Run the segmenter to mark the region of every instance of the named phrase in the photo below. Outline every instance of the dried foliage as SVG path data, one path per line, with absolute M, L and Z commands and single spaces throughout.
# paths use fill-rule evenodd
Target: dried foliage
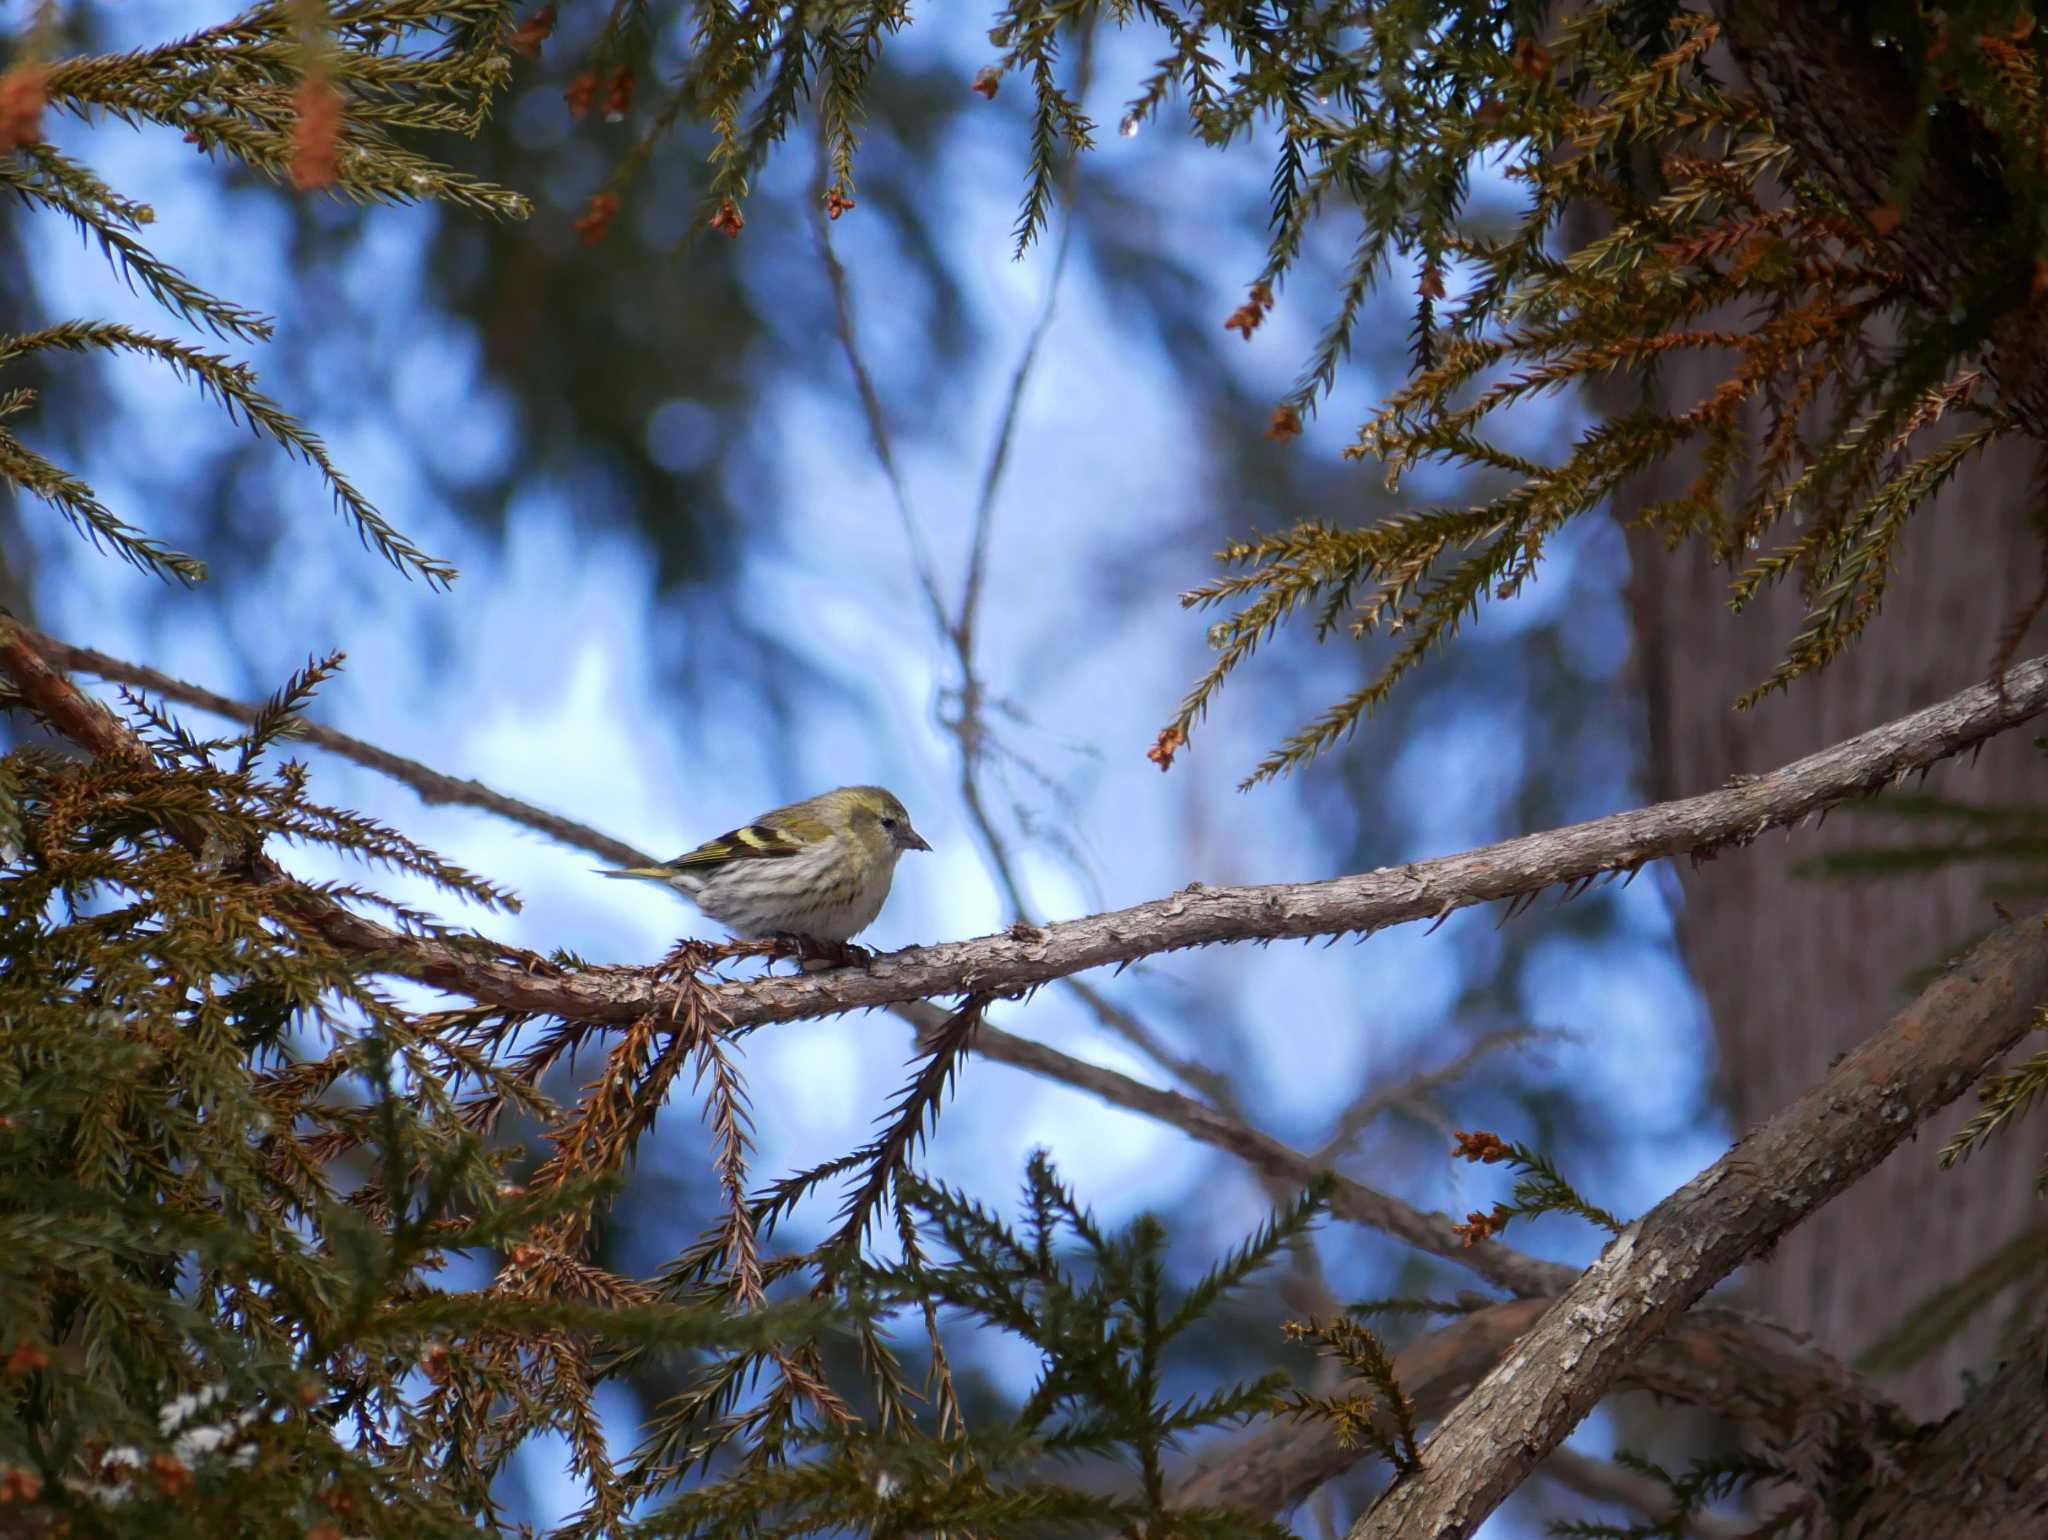
M 81 761 L 23 748 L 3 760 L 9 845 L 0 887 L 0 1307 L 15 1345 L 0 1387 L 0 1466 L 32 1476 L 44 1518 L 202 1534 L 290 1534 L 338 1513 L 376 1534 L 468 1533 L 489 1472 L 518 1441 L 563 1422 L 571 1392 L 553 1359 L 603 1342 L 675 1349 L 755 1341 L 779 1321 L 680 1309 L 579 1264 L 576 1289 L 541 1298 L 516 1266 L 492 1284 L 487 1259 L 533 1254 L 598 1201 L 591 1175 L 525 1189 L 505 1179 L 518 1147 L 482 1139 L 500 1109 L 556 1116 L 533 1073 L 474 1050 L 469 1017 L 404 1009 L 308 921 L 311 904 L 370 906 L 410 930 L 460 943 L 461 935 L 356 883 L 280 884 L 254 858 L 268 840 L 347 854 L 498 908 L 508 895 L 374 822 L 311 800 L 304 766 L 270 759 L 332 659 L 298 675 L 240 737 L 202 741 L 139 696 L 130 706 L 141 754 Z M 167 1522 L 136 1467 L 174 1502 Z

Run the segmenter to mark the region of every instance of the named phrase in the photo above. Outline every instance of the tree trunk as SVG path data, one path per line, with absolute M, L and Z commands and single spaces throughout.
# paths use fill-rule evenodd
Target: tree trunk
M 1805 613 L 1796 588 L 1780 587 L 1733 616 L 1725 604 L 1729 573 L 1710 565 L 1696 542 L 1673 554 L 1640 529 L 1629 532 L 1639 672 L 1648 707 L 1651 796 L 1689 793 L 1777 765 L 1983 678 L 2004 627 L 2041 586 L 2042 552 L 2024 524 L 2031 465 L 2017 452 L 1985 459 L 1919 516 L 1883 611 L 1856 647 L 1821 674 L 1741 715 L 1729 703 L 1769 674 Z M 1903 1001 L 1910 977 L 1996 922 L 1982 867 L 1855 882 L 1800 876 L 1796 867 L 1822 851 L 1914 836 L 1910 827 L 1846 813 L 1789 839 L 1772 838 L 1682 874 L 1681 940 L 1694 977 L 1711 1010 L 1719 1053 L 1718 1090 L 1739 1133 L 1818 1081 L 1832 1059 Z M 1938 1172 L 1933 1157 L 1962 1114 L 1953 1114 L 1807 1223 L 1746 1275 L 1750 1299 L 1775 1318 L 1810 1331 L 1831 1351 L 1853 1358 L 1925 1297 L 2042 1215 L 2031 1183 L 2041 1141 L 2032 1128 L 2002 1138 L 1960 1170 Z M 1984 804 L 2041 800 L 2041 755 L 2020 732 L 1992 742 L 1975 763 L 1949 764 L 1928 779 L 1928 791 Z M 1997 1309 L 1890 1387 L 1912 1409 L 1927 1415 L 1954 1404 L 1962 1371 L 1986 1360 Z M 1664 381 L 1674 402 L 1703 381 L 1673 369 Z M 1649 484 L 1634 490 L 1646 501 L 1669 490 Z

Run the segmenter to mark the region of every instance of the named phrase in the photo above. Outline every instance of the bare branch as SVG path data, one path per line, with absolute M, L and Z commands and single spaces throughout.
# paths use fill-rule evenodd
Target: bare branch
M 978 1055 L 1092 1092 L 1109 1102 L 1176 1127 L 1201 1142 L 1240 1157 L 1266 1180 L 1295 1192 L 1324 1175 L 1327 1167 L 1237 1118 L 1177 1092 L 1155 1088 L 1116 1071 L 1082 1061 L 1049 1046 L 984 1023 L 973 1047 Z M 1333 1214 L 1378 1229 L 1420 1249 L 1466 1267 L 1503 1288 L 1523 1296 L 1561 1293 L 1578 1275 L 1575 1268 L 1530 1257 L 1494 1240 L 1463 1248 L 1454 1232 L 1450 1215 L 1422 1211 L 1393 1196 L 1334 1172 Z M 933 1026 L 944 1017 L 942 1012 L 923 1006 L 918 1025 L 928 1030 L 924 1012 Z
M 1447 1416 L 1425 1447 L 1423 1471 L 1394 1488 L 1351 1529 L 1351 1540 L 1468 1536 L 1569 1432 L 1668 1323 L 1718 1281 L 1864 1175 L 2031 1030 L 2048 995 L 2048 946 L 2039 916 L 1998 929 L 1799 1099 L 1743 1139 L 1730 1152 L 1623 1232 L 1474 1392 Z
M 1858 1535 L 1911 1536 L 1916 1540 L 2026 1540 L 2042 1531 L 2043 1472 L 2048 1469 L 2048 1404 L 2042 1396 L 2042 1363 L 2048 1355 L 2048 1335 L 2037 1330 L 2021 1343 L 1978 1392 L 1913 1450 L 1897 1479 L 1886 1483 L 1857 1514 Z
M 1826 1406 L 1847 1427 L 1870 1430 L 1871 1438 L 1902 1438 L 1912 1424 L 1849 1369 L 1802 1337 L 1732 1310 L 1708 1306 L 1691 1312 L 1623 1369 L 1617 1387 L 1647 1391 L 1718 1412 L 1736 1422 L 1764 1424 L 1782 1433 L 1811 1419 L 1816 1407 Z M 1176 1507 L 1216 1504 L 1261 1516 L 1277 1516 L 1372 1455 L 1362 1444 L 1342 1445 L 1329 1423 L 1272 1420 L 1212 1453 L 1182 1477 L 1174 1496 Z M 1395 1376 L 1423 1421 L 1437 1421 L 1453 1411 L 1555 1304 L 1550 1299 L 1526 1299 L 1487 1305 L 1410 1343 L 1395 1359 Z M 1424 1475 L 1431 1469 L 1426 1445 Z
M 725 982 L 711 988 L 705 1000 L 738 1029 L 967 992 L 1007 995 L 1096 967 L 1124 965 L 1161 952 L 1219 943 L 1357 934 L 1561 885 L 1579 887 L 1678 854 L 1704 860 L 1777 827 L 1791 827 L 1845 800 L 1877 791 L 2048 710 L 2048 657 L 2016 666 L 2002 681 L 1982 684 L 1777 770 L 1707 793 L 1395 868 L 1317 882 L 1212 888 L 1197 883 L 1160 900 L 1041 927 L 1019 924 L 1000 934 L 885 954 L 869 967 Z M 479 938 L 465 946 L 404 935 L 330 903 L 309 901 L 309 913 L 329 942 L 365 956 L 376 967 L 494 1006 L 600 1024 L 624 1024 L 668 1007 L 676 988 L 651 967 L 597 966 L 573 971 L 539 966 L 522 950 Z M 24 628 L 10 621 L 0 641 L 0 667 L 59 730 L 96 753 L 140 752 L 127 729 L 40 660 Z
M 475 780 L 449 776 L 424 764 L 302 718 L 294 736 L 409 786 L 427 804 L 457 804 L 475 807 L 529 827 L 568 846 L 584 849 L 621 866 L 650 865 L 653 858 L 606 834 L 494 790 Z M 15 627 L 32 640 L 35 649 L 55 665 L 131 685 L 246 725 L 255 721 L 259 708 L 146 667 L 37 633 L 15 621 Z
M 905 949 L 876 959 L 870 968 L 724 982 L 710 996 L 736 1027 L 747 1027 L 964 992 L 1013 993 L 1092 968 L 1125 964 L 1165 951 L 1228 942 L 1333 936 L 1444 916 L 1464 907 L 1635 871 L 1652 860 L 1686 853 L 1700 860 L 1874 791 L 1965 750 L 2048 708 L 2048 657 L 2017 666 L 1999 686 L 1983 684 L 1767 774 L 1703 794 L 1396 868 L 1316 882 L 1221 888 L 1193 885 L 1164 899 L 1043 927 L 1019 926 L 985 938 Z M 418 943 L 348 915 L 327 931 L 332 941 L 369 954 L 379 966 L 486 1003 L 599 1023 L 625 1023 L 665 1003 L 667 988 L 646 969 L 604 966 L 547 976 L 495 962 L 484 953 Z
M 1312 1157 L 1318 1161 L 1330 1161 L 1345 1152 L 1375 1120 L 1389 1111 L 1421 1101 L 1435 1091 L 1460 1080 L 1482 1060 L 1500 1049 L 1519 1046 L 1543 1037 L 1556 1035 L 1526 1025 L 1492 1031 L 1479 1037 L 1448 1062 L 1434 1069 L 1415 1072 L 1393 1085 L 1367 1089 L 1339 1118 L 1332 1132 Z

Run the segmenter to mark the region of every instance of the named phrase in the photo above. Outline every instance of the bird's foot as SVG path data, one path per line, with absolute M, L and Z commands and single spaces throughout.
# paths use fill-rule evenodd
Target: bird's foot
M 780 934 L 775 939 L 785 950 L 778 954 L 791 957 L 797 962 L 800 971 L 808 973 L 825 971 L 839 967 L 856 966 L 865 971 L 871 971 L 875 954 L 868 948 L 844 941 L 829 941 L 793 934 Z

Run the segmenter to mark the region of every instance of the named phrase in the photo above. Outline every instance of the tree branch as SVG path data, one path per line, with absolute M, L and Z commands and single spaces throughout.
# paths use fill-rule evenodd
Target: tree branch
M 1784 1435 L 1811 1421 L 1819 1408 L 1867 1436 L 1896 1442 L 1912 1424 L 1845 1365 L 1799 1336 L 1731 1310 L 1709 1306 L 1689 1313 L 1667 1334 L 1622 1368 L 1616 1387 L 1641 1390 L 1710 1409 L 1738 1423 L 1761 1423 Z M 1372 1456 L 1361 1443 L 1342 1444 L 1327 1421 L 1275 1421 L 1257 1427 L 1185 1472 L 1174 1493 L 1176 1507 L 1216 1504 L 1264 1517 L 1277 1516 Z M 1551 1299 L 1523 1299 L 1480 1308 L 1416 1340 L 1395 1357 L 1395 1374 L 1421 1422 L 1437 1421 L 1452 1412 L 1554 1305 Z
M 1864 1175 L 2034 1027 L 2048 992 L 2048 942 L 2036 917 L 2002 927 L 1937 980 L 1885 1028 L 1842 1059 L 1820 1083 L 1738 1143 L 1729 1153 L 1624 1231 L 1473 1393 L 1448 1415 L 1425 1447 L 1422 1472 L 1392 1489 L 1351 1530 L 1351 1540 L 1468 1536 L 1567 1434 L 1667 1324 L 1718 1281 Z
M 1295 1192 L 1327 1174 L 1336 1181 L 1331 1210 L 1340 1217 L 1378 1229 L 1428 1253 L 1463 1266 L 1517 1295 L 1552 1295 L 1562 1292 L 1578 1275 L 1576 1268 L 1531 1257 L 1493 1239 L 1462 1247 L 1449 1215 L 1422 1211 L 1400 1199 L 1335 1172 L 1240 1119 L 1176 1092 L 1155 1088 L 1116 1071 L 1072 1057 L 1048 1045 L 1014 1035 L 985 1023 L 972 1048 L 978 1055 L 1086 1090 L 1109 1102 L 1173 1126 L 1201 1142 L 1239 1157 L 1261 1175 Z M 934 1026 L 946 1013 L 925 1006 Z M 921 1034 L 930 1028 L 920 1019 Z
M 473 779 L 450 776 L 420 762 L 301 718 L 295 737 L 405 784 L 427 804 L 458 804 L 476 807 L 533 829 L 565 845 L 580 848 L 621 866 L 648 865 L 655 859 L 602 832 L 497 791 Z M 139 688 L 246 725 L 256 720 L 258 708 L 158 671 L 35 632 L 17 621 L 12 624 L 48 662 Z
M 1014 993 L 1087 969 L 1125 964 L 1165 951 L 1234 941 L 1312 938 L 1370 931 L 1499 899 L 1524 897 L 1561 884 L 1578 890 L 1603 876 L 1632 873 L 1652 860 L 1680 854 L 1703 860 L 1776 827 L 1790 827 L 1842 801 L 1879 790 L 2048 709 L 2048 658 L 2016 666 L 2000 684 L 1982 684 L 1765 775 L 1703 794 L 1409 865 L 1317 882 L 1221 888 L 1194 885 L 1163 899 L 1089 917 L 886 954 L 868 968 L 725 982 L 710 996 L 737 1028 L 964 992 Z M 548 978 L 395 938 L 399 945 L 371 949 L 379 965 L 490 1004 L 596 1022 L 625 1022 L 664 1006 L 672 990 L 643 969 L 600 967 Z
M 1916 1540 L 2033 1540 L 2041 1534 L 2048 1509 L 2048 1406 L 2042 1395 L 2043 1361 L 2048 1355 L 2048 1334 L 2036 1330 L 1979 1390 L 1930 1437 L 1913 1449 L 1904 1468 L 1857 1511 L 1851 1533 L 1858 1537 L 1911 1536 Z
M 1316 882 L 1220 888 L 1194 884 L 1164 899 L 1043 927 L 1018 924 L 998 935 L 888 953 L 867 968 L 720 982 L 705 998 L 738 1029 L 966 992 L 1013 994 L 1070 974 L 1188 947 L 1247 940 L 1300 939 L 1358 933 L 1566 885 L 1568 897 L 1600 877 L 1632 873 L 1652 860 L 1684 853 L 1701 860 L 1923 770 L 2048 709 L 2048 658 L 2036 658 L 2013 668 L 2001 681 L 1983 684 L 1762 776 L 1706 793 L 1396 868 Z M 462 945 L 408 936 L 324 901 L 308 913 L 327 941 L 362 955 L 379 969 L 507 1010 L 618 1025 L 667 1008 L 677 989 L 653 967 L 599 966 L 572 971 L 536 966 L 528 953 L 481 938 Z M 140 752 L 127 728 L 42 662 L 23 627 L 3 621 L 0 667 L 57 728 L 97 753 Z

